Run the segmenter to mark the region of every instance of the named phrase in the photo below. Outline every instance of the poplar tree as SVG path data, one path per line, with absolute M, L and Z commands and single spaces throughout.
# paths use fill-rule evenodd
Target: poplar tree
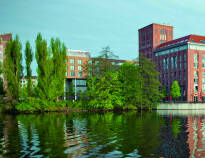
M 31 96 L 32 90 L 32 82 L 31 78 L 32 76 L 31 63 L 33 59 L 33 56 L 31 47 L 29 41 L 26 42 L 25 55 L 26 61 L 26 65 L 27 77 L 26 75 L 27 81 L 27 92 L 28 96 Z
M 50 44 L 51 51 L 53 64 L 53 69 L 51 78 L 53 85 L 52 90 L 55 97 L 55 101 L 59 101 L 58 100 L 59 97 L 64 95 L 64 83 L 66 71 L 66 64 L 67 60 L 66 55 L 66 48 L 64 44 L 61 44 L 60 40 L 59 39 L 55 39 L 55 41 L 52 37 Z
M 35 55 L 36 59 L 38 65 L 37 70 L 38 77 L 37 78 L 38 85 L 37 86 L 37 93 L 39 97 L 39 98 L 43 99 L 50 100 L 50 98 L 48 94 L 50 84 L 49 80 L 52 72 L 52 64 L 53 66 L 51 59 L 50 60 L 50 55 L 47 48 L 47 44 L 46 40 L 43 40 L 41 35 L 40 32 L 37 36 L 36 41 L 36 51 Z
M 5 51 L 5 59 L 4 63 L 5 79 L 7 88 L 8 96 L 9 96 L 14 100 L 12 101 L 18 102 L 19 98 L 20 78 L 21 80 L 23 67 L 22 64 L 22 54 L 21 49 L 22 47 L 18 36 L 16 36 L 14 40 L 10 40 L 7 44 Z
M 47 43 L 44 39 L 43 41 L 41 34 L 38 34 L 36 41 L 36 59 L 38 66 L 37 72 L 38 74 L 38 84 L 37 89 L 39 97 L 50 101 L 58 101 L 58 98 L 64 94 L 64 84 L 66 69 L 66 60 L 67 62 L 66 53 L 66 49 L 65 45 L 61 43 L 59 39 L 53 40 L 55 39 L 51 39 L 50 47 L 47 47 Z

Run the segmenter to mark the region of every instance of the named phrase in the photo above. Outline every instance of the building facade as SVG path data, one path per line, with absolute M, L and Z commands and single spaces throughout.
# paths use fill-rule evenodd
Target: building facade
M 5 57 L 5 51 L 6 45 L 9 40 L 11 40 L 12 36 L 12 34 L 3 34 L 1 35 L 0 36 L 0 62 L 3 62 Z
M 96 65 L 95 69 L 99 68 L 96 66 L 100 63 L 100 59 L 91 57 L 89 52 L 88 51 L 74 50 L 67 50 L 67 67 L 66 76 L 65 87 L 65 91 L 68 92 L 69 90 L 69 86 L 72 84 L 74 87 L 75 93 L 75 97 L 77 96 L 79 92 L 85 92 L 87 88 L 86 87 L 86 79 L 89 74 L 86 74 L 86 71 L 84 71 L 86 63 L 87 64 Z M 134 61 L 123 60 L 113 59 L 109 59 L 110 62 L 117 67 L 118 67 L 123 63 L 127 62 L 131 63 Z
M 160 25 L 156 24 L 149 25 L 149 27 L 152 26 L 152 31 L 154 31 L 153 36 L 153 40 L 157 41 L 163 38 L 167 40 L 162 40 L 156 45 L 152 44 L 152 50 L 148 51 L 143 51 L 142 46 L 140 46 L 144 39 L 139 37 L 139 48 L 141 48 L 142 52 L 139 52 L 153 61 L 158 65 L 158 70 L 160 73 L 159 79 L 160 79 L 162 85 L 167 88 L 168 92 L 170 92 L 171 86 L 173 81 L 177 80 L 180 86 L 181 90 L 181 97 L 179 100 L 183 101 L 192 102 L 198 102 L 205 101 L 205 36 L 190 35 L 180 38 L 173 40 L 173 27 Z M 140 36 L 141 32 L 146 31 L 148 27 L 146 27 L 139 30 Z M 154 26 L 158 26 L 157 32 L 156 30 Z M 162 35 L 165 31 L 165 35 L 163 37 Z M 170 94 L 168 99 L 170 99 Z

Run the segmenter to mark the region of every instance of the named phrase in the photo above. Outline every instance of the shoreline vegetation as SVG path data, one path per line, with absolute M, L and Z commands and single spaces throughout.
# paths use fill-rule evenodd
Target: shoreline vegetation
M 74 98 L 75 89 L 73 87 L 72 82 L 69 86 L 69 89 L 65 94 L 64 89 L 65 75 L 67 71 L 67 64 L 66 49 L 65 45 L 61 43 L 59 39 L 51 39 L 49 46 L 46 40 L 43 39 L 40 33 L 37 35 L 36 42 L 35 52 L 34 54 L 28 40 L 26 43 L 24 55 L 26 63 L 26 68 L 23 67 L 22 62 L 23 53 L 21 52 L 22 46 L 18 37 L 18 36 L 8 42 L 5 51 L 5 60 L 3 66 L 0 67 L 1 72 L 4 77 L 4 86 L 0 85 L 0 92 L 5 101 L 1 101 L 1 106 L 5 105 L 5 109 L 18 113 L 62 111 L 107 111 L 146 110 L 151 110 L 159 104 L 166 95 L 159 89 L 163 89 L 159 80 L 159 73 L 156 69 L 156 65 L 148 59 L 142 56 L 139 56 L 139 60 L 132 63 L 124 63 L 121 65 L 117 65 L 111 60 L 117 58 L 117 56 L 113 54 L 108 46 L 102 49 L 100 56 L 91 59 L 91 62 L 83 65 L 83 73 L 87 75 L 87 90 L 84 92 L 78 92 L 78 96 L 79 100 L 73 101 L 72 99 L 68 100 L 63 100 L 64 97 L 69 98 Z M 37 63 L 37 84 L 33 88 L 31 79 L 32 73 L 31 64 L 33 60 L 34 56 Z M 20 81 L 23 76 L 27 79 L 26 86 L 21 86 Z M 26 71 L 26 75 L 22 72 Z

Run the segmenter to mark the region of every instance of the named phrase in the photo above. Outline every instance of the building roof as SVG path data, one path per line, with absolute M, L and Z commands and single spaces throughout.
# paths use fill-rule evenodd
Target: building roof
M 163 43 L 156 47 L 158 48 L 155 49 L 158 49 L 166 47 L 173 45 L 176 45 L 177 44 L 191 42 L 196 43 L 200 43 L 205 44 L 205 36 L 195 35 L 190 35 L 186 36 L 173 40 Z
M 0 37 L 3 41 L 7 41 L 11 40 L 12 36 L 12 34 L 1 34 Z
M 151 24 L 146 26 L 139 29 L 138 31 L 139 31 L 145 28 L 149 27 L 153 25 L 157 25 L 169 27 L 173 27 L 174 26 L 163 24 L 153 23 Z

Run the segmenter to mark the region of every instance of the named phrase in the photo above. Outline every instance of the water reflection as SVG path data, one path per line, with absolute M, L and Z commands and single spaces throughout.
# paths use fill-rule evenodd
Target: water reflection
M 159 111 L 161 112 L 143 113 L 130 112 L 119 114 L 112 113 L 98 114 L 85 113 L 59 114 L 21 115 L 14 116 L 0 114 L 0 157 L 52 157 L 120 157 L 175 157 L 205 157 L 205 116 L 192 111 L 179 113 L 179 111 Z

